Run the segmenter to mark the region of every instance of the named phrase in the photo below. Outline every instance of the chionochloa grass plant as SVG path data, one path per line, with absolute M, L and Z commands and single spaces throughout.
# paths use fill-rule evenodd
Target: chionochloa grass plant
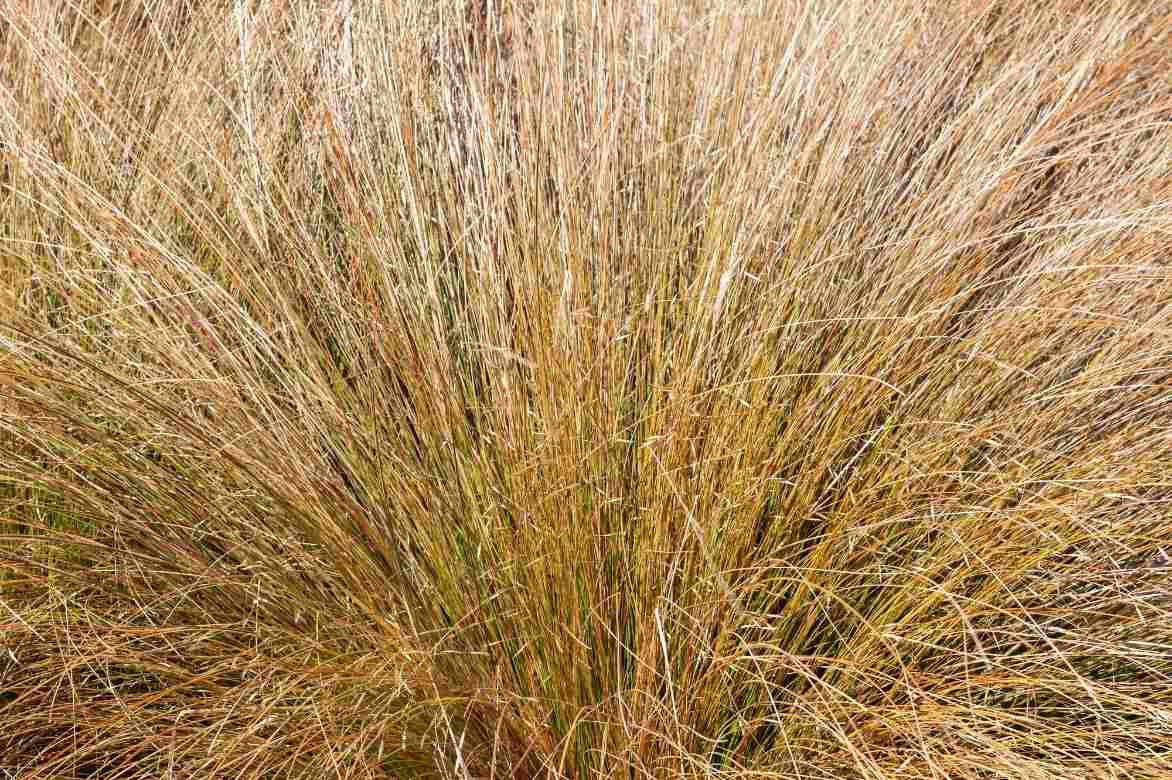
M 1123 0 L 415 1 L 0 0 L 0 776 L 19 778 L 679 778 L 1068 780 L 1172 777 L 1172 18 L 1165 3 Z

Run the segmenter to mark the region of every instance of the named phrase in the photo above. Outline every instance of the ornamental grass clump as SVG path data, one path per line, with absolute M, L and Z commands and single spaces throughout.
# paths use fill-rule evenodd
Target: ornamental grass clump
M 657 778 L 1070 780 L 1172 777 L 1172 17 L 1163 3 L 1116 0 L 786 0 L 285 2 L 0 0 L 0 776 L 20 778 Z

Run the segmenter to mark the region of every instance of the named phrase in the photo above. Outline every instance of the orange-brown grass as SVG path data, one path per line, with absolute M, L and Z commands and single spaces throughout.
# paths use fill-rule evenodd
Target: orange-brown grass
M 1111 0 L 425 1 L 387 2 L 0 0 L 0 775 L 23 778 L 1017 778 L 1168 778 L 1172 776 L 1172 20 L 1166 3 Z

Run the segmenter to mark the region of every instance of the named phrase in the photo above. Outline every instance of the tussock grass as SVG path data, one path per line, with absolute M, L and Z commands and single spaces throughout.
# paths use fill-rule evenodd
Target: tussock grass
M 1078 0 L 669 2 L 248 2 L 0 0 L 0 770 L 18 778 L 1046 778 L 1172 777 L 1172 23 L 1163 3 Z

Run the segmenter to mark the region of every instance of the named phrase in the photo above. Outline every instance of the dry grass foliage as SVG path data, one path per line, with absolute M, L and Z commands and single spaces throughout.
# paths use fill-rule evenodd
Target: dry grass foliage
M 1122 0 L 390 1 L 0 0 L 0 772 L 17 778 L 367 778 L 1152 779 L 1172 776 L 1172 23 L 1164 3 Z

